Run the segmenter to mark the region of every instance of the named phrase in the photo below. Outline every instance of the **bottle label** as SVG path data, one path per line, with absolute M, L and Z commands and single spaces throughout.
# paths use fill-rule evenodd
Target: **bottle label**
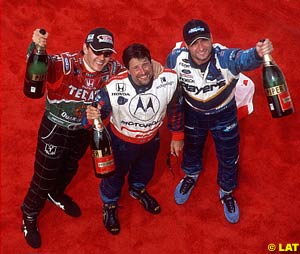
M 30 88 L 30 92 L 33 93 L 37 92 L 36 91 L 36 87 L 31 86 Z
M 108 155 L 103 157 L 101 156 L 94 156 L 95 154 L 95 152 L 99 155 L 98 150 L 94 150 L 93 152 L 93 157 L 95 168 L 96 173 L 103 174 L 105 174 L 114 171 L 115 167 L 113 155 Z M 101 150 L 100 153 L 101 155 Z
M 47 74 L 32 74 L 32 76 L 31 80 L 34 81 L 43 81 L 47 79 Z
M 265 91 L 266 95 L 270 97 L 277 96 L 280 103 L 281 110 L 284 111 L 285 111 L 293 107 L 291 98 L 289 93 L 287 89 L 285 84 L 281 85 L 265 89 Z M 270 104 L 270 109 L 272 110 L 276 110 L 275 109 L 273 105 L 271 106 Z
M 285 111 L 293 107 L 291 98 L 290 94 L 287 91 L 283 93 L 280 93 L 278 96 L 281 107 L 283 111 Z
M 283 83 L 283 85 L 276 86 L 268 88 L 265 89 L 265 92 L 267 96 L 273 96 L 278 95 L 282 93 L 286 92 L 286 87 Z

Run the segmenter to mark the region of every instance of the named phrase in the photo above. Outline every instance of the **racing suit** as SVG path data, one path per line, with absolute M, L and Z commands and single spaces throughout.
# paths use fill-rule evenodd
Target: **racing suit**
M 46 108 L 40 126 L 38 133 L 38 138 L 34 166 L 34 172 L 29 189 L 22 205 L 22 210 L 25 216 L 37 217 L 44 206 L 48 193 L 55 197 L 61 195 L 76 173 L 78 168 L 78 162 L 83 156 L 89 144 L 90 134 L 81 124 L 82 115 L 87 105 L 91 104 L 94 100 L 96 95 L 105 81 L 123 69 L 119 62 L 111 59 L 101 72 L 88 72 L 84 65 L 82 52 L 75 53 L 64 53 L 57 55 L 48 56 L 48 67 Z
M 224 191 L 231 191 L 237 187 L 238 179 L 239 139 L 239 134 L 236 102 L 235 97 L 235 89 L 240 76 L 240 72 L 252 70 L 260 66 L 263 60 L 258 56 L 255 47 L 247 50 L 233 49 L 228 49 L 219 44 L 213 44 L 212 54 L 209 61 L 201 65 L 197 65 L 192 59 L 186 47 L 175 48 L 168 56 L 167 61 L 167 66 L 177 72 L 180 84 L 183 88 L 185 125 L 184 130 L 185 135 L 183 153 L 182 168 L 186 175 L 197 175 L 202 171 L 203 167 L 202 162 L 204 145 L 209 131 L 211 132 L 215 144 L 218 163 L 218 170 L 217 183 Z
M 110 122 L 108 126 L 108 130 L 112 139 L 112 149 L 114 154 L 116 170 L 114 175 L 107 178 L 103 178 L 100 184 L 100 195 L 103 203 L 117 203 L 120 197 L 125 178 L 128 172 L 128 181 L 129 187 L 133 187 L 139 189 L 145 188 L 152 177 L 154 172 L 155 162 L 160 146 L 159 127 L 163 124 L 163 120 L 166 114 L 168 115 L 168 127 L 172 133 L 172 140 L 183 140 L 183 134 L 182 100 L 180 100 L 180 92 L 177 86 L 177 76 L 175 72 L 169 69 L 165 69 L 156 79 L 151 81 L 147 86 L 139 86 L 135 85 L 128 72 L 124 72 L 111 79 L 105 87 L 100 90 L 99 96 L 96 97 L 96 101 L 101 105 L 101 117 L 104 118 L 110 114 Z

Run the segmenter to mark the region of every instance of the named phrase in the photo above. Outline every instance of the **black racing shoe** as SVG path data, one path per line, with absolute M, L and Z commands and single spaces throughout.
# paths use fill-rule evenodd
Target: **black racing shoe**
M 103 222 L 105 227 L 110 233 L 114 235 L 119 234 L 120 230 L 120 226 L 118 216 L 117 209 L 117 205 L 115 204 L 104 204 L 103 207 Z
M 22 225 L 21 229 L 24 235 L 26 242 L 33 248 L 39 248 L 41 245 L 41 237 L 37 226 L 37 222 L 36 218 L 31 217 L 27 216 L 26 217 L 24 216 L 23 218 Z
M 72 198 L 65 194 L 55 197 L 52 195 L 48 193 L 48 200 L 64 211 L 64 212 L 70 216 L 75 217 L 79 217 L 81 216 L 81 212 L 80 208 L 72 199 Z
M 134 198 L 140 201 L 140 202 L 146 210 L 153 214 L 159 214 L 161 211 L 160 205 L 158 203 L 146 190 L 144 187 L 144 189 L 140 189 L 130 188 L 129 190 L 129 194 Z

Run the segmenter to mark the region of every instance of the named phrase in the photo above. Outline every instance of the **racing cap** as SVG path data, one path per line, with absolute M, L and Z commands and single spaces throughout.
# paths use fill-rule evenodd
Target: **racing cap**
M 116 52 L 114 49 L 114 38 L 112 33 L 106 29 L 104 28 L 97 28 L 91 31 L 90 31 L 86 38 L 85 43 L 88 44 L 91 49 L 95 52 L 106 51 L 108 50 L 113 52 L 116 53 Z
M 192 19 L 185 24 L 183 30 L 183 36 L 185 41 L 189 46 L 191 45 L 197 40 L 201 38 L 204 39 L 210 39 L 211 37 L 211 35 L 210 30 L 208 26 L 204 21 L 195 19 Z

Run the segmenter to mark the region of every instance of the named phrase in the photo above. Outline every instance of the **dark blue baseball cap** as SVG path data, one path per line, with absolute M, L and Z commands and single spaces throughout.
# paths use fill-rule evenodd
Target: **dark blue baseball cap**
M 211 35 L 210 30 L 208 26 L 204 21 L 196 19 L 192 19 L 185 24 L 183 30 L 183 35 L 184 39 L 187 44 L 187 45 L 191 45 L 197 40 L 201 38 L 204 39 L 210 39 L 211 37 Z

